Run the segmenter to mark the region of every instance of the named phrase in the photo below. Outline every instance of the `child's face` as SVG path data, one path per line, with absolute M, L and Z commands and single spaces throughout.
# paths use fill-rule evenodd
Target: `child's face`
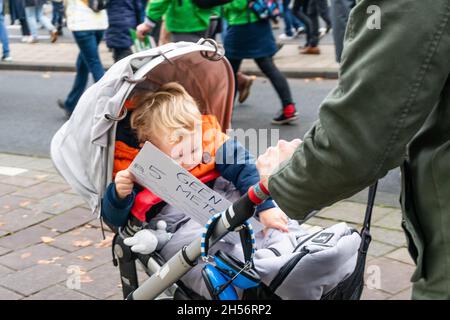
M 154 142 L 157 147 L 163 152 L 174 160 L 181 166 L 188 171 L 192 169 L 201 163 L 203 154 L 202 143 L 202 128 L 201 124 L 197 125 L 192 133 L 182 136 L 182 140 L 178 143 L 174 145 L 171 145 L 168 140 L 168 135 L 164 135 L 163 137 L 159 137 Z

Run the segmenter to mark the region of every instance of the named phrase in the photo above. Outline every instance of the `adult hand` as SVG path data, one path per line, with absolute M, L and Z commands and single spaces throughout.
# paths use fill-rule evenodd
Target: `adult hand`
M 263 211 L 259 213 L 259 218 L 261 223 L 267 228 L 272 228 L 277 229 L 283 232 L 288 232 L 287 224 L 288 222 L 288 218 L 284 212 L 280 209 L 280 208 L 276 207 L 275 208 L 271 208 Z
M 302 142 L 303 141 L 299 139 L 295 139 L 289 142 L 284 140 L 279 140 L 277 146 L 268 148 L 265 153 L 259 156 L 256 162 L 256 167 L 258 171 L 260 176 L 260 180 L 267 189 L 269 176 L 273 174 L 274 172 L 282 162 L 291 158 L 293 153 Z
M 142 23 L 137 26 L 136 31 L 137 36 L 140 40 L 144 40 L 145 34 L 150 33 L 152 29 L 149 25 L 145 23 Z

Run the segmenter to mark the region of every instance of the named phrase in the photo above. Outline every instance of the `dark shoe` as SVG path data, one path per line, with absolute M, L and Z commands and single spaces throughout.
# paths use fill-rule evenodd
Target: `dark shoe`
M 58 27 L 57 31 L 58 35 L 59 36 L 63 36 L 63 32 L 62 27 Z
M 295 104 L 290 104 L 286 106 L 276 115 L 276 117 L 272 119 L 272 123 L 274 124 L 278 124 L 280 125 L 289 123 L 298 119 L 298 112 L 296 111 Z
M 250 93 L 250 89 L 253 83 L 253 82 L 256 78 L 256 76 L 249 76 L 245 75 L 240 72 L 238 72 L 237 77 L 237 82 L 239 96 L 238 99 L 239 103 L 243 103 L 248 97 Z
M 284 44 L 280 42 L 278 43 L 276 43 L 277 49 L 276 54 L 278 52 L 283 48 Z
M 63 100 L 61 99 L 57 99 L 57 104 L 65 113 L 67 119 L 69 119 L 72 113 L 73 112 L 71 112 L 67 109 Z
M 300 51 L 301 54 L 315 55 L 319 55 L 321 53 L 319 47 L 312 47 L 310 46 L 305 48 Z
M 56 30 L 54 30 L 50 32 L 50 39 L 51 43 L 55 43 L 57 41 L 58 37 L 58 31 Z

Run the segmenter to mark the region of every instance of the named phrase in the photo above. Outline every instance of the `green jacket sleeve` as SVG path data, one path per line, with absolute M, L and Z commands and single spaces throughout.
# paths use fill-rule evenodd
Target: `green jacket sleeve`
M 359 0 L 351 13 L 347 30 L 338 85 L 322 103 L 319 113 L 319 119 L 305 136 L 303 144 L 297 149 L 291 159 L 281 164 L 277 171 L 269 178 L 269 189 L 274 200 L 290 217 L 302 220 L 310 213 L 354 194 L 381 178 L 391 169 L 398 166 L 405 157 L 407 144 L 424 124 L 428 115 L 439 100 L 441 92 L 450 71 L 450 2 L 446 0 L 422 1 L 396 0 L 379 1 Z M 377 4 L 380 13 L 379 20 L 373 10 Z
M 146 12 L 146 16 L 151 20 L 155 22 L 160 21 L 167 10 L 169 6 L 172 2 L 172 0 L 150 0 L 147 5 Z

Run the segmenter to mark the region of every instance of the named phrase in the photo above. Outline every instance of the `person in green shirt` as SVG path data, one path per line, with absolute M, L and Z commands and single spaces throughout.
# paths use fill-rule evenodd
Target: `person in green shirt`
M 416 264 L 416 269 L 412 277 L 414 299 L 450 299 L 450 0 L 424 0 L 420 1 L 398 0 L 358 0 L 350 15 L 346 32 L 338 84 L 321 105 L 319 119 L 303 139 L 291 142 L 281 141 L 258 158 L 257 167 L 274 200 L 289 217 L 304 221 L 309 217 L 311 212 L 353 195 L 385 176 L 388 171 L 398 166 L 402 167 L 402 185 L 401 202 L 403 214 L 402 225 L 407 237 L 409 251 Z
M 183 41 L 188 41 L 195 42 L 199 39 L 207 36 L 207 31 L 209 27 L 210 17 L 212 15 L 213 9 L 204 9 L 200 8 L 193 3 L 192 0 L 150 0 L 147 5 L 145 22 L 141 24 L 137 27 L 137 34 L 141 37 L 152 30 L 156 23 L 162 20 L 164 16 L 166 30 L 172 33 L 172 42 Z

